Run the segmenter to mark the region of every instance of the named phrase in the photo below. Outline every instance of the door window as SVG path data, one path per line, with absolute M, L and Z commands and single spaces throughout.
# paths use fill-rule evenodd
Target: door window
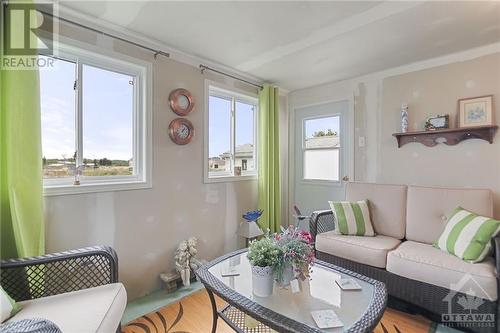
M 303 180 L 309 180 L 332 181 L 338 182 L 340 179 L 340 156 L 341 158 L 340 150 L 341 146 L 340 131 L 340 125 L 341 119 L 340 115 L 331 116 L 304 120 L 303 133 Z

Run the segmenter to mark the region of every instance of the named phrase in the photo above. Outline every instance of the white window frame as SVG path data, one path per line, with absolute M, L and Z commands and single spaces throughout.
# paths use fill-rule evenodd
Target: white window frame
M 106 50 L 99 49 L 71 41 L 71 44 L 58 44 L 56 57 L 76 63 L 77 67 L 76 83 L 78 87 L 82 87 L 82 80 L 81 71 L 84 64 L 127 75 L 134 76 L 134 104 L 133 139 L 134 175 L 128 176 L 80 176 L 80 185 L 73 185 L 74 177 L 43 179 L 44 195 L 48 196 L 100 192 L 152 188 L 152 115 L 152 64 L 148 62 Z M 79 127 L 75 131 L 76 147 L 82 147 L 83 142 L 82 117 L 82 98 L 75 92 L 76 114 L 76 127 Z M 77 164 L 83 161 L 84 149 L 77 149 Z
M 258 157 L 257 153 L 258 139 L 258 95 L 254 94 L 209 80 L 205 80 L 205 102 L 204 125 L 204 183 L 214 183 L 238 181 L 249 180 L 255 180 L 258 176 Z M 231 100 L 231 140 L 230 144 L 231 156 L 231 166 L 229 172 L 218 172 L 216 176 L 210 174 L 208 161 L 209 157 L 209 99 L 210 95 L 214 95 L 223 98 Z M 235 105 L 237 101 L 255 105 L 254 118 L 254 161 L 255 168 L 251 171 L 242 171 L 241 176 L 234 176 L 235 137 Z
M 342 127 L 343 116 L 339 113 L 334 114 L 322 115 L 304 118 L 302 121 L 302 182 L 305 183 L 323 185 L 341 185 L 342 181 L 341 177 L 343 170 L 343 137 L 341 132 L 339 137 L 340 143 L 339 147 L 331 147 L 325 148 L 321 147 L 317 148 L 306 148 L 306 122 L 310 120 L 320 119 L 327 118 L 335 117 L 339 117 L 340 130 Z M 305 178 L 305 162 L 306 164 L 305 155 L 306 151 L 317 151 L 320 150 L 338 150 L 339 152 L 338 180 L 317 179 Z

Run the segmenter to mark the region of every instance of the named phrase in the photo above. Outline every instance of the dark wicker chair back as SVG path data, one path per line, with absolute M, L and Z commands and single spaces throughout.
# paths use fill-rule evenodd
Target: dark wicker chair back
M 0 262 L 0 283 L 8 294 L 17 301 L 29 300 L 103 285 L 118 282 L 118 260 L 115 252 L 112 248 L 104 246 L 98 246 L 29 258 L 4 260 Z

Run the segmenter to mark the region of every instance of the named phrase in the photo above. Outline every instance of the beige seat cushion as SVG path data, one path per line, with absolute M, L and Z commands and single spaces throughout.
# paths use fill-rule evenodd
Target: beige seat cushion
M 406 214 L 406 199 L 407 185 L 394 185 L 352 182 L 347 184 L 346 189 L 346 201 L 356 201 L 368 199 L 370 214 L 374 229 L 377 234 L 388 236 L 402 240 L 405 236 Z
M 386 264 L 387 252 L 395 248 L 400 244 L 400 240 L 391 237 L 380 235 L 372 237 L 341 235 L 337 235 L 334 231 L 330 231 L 317 235 L 316 240 L 316 248 L 318 251 L 347 259 L 360 263 L 381 268 L 385 268 Z
M 444 230 L 447 220 L 447 216 L 453 212 L 458 206 L 482 216 L 486 216 L 491 217 L 493 213 L 493 201 L 491 191 L 486 189 L 457 189 L 409 186 L 407 197 L 407 214 L 406 239 L 413 241 L 432 244 L 437 240 Z
M 406 241 L 394 250 L 389 252 L 387 260 L 387 270 L 400 276 L 453 290 L 471 294 L 475 294 L 475 296 L 495 301 L 497 298 L 497 290 L 496 271 L 493 259 L 491 257 L 480 263 L 475 264 L 467 263 L 456 257 L 427 244 L 410 241 Z
M 32 300 L 20 302 L 22 306 L 22 310 L 8 321 L 14 321 L 31 318 L 40 318 L 47 319 L 53 322 L 60 328 L 62 332 L 81 333 L 99 332 L 106 333 L 116 332 L 118 326 L 122 317 L 127 301 L 127 297 L 125 289 L 121 283 L 116 283 L 88 289 Z

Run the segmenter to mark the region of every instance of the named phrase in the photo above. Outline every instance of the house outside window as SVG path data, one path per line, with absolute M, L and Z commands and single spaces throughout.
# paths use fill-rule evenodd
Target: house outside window
M 332 115 L 332 116 L 309 119 L 304 119 L 303 130 L 303 159 L 304 163 L 303 170 L 303 180 L 318 181 L 339 182 L 340 178 L 340 151 L 341 147 L 340 132 L 340 115 Z
M 42 132 L 42 155 L 44 194 L 51 195 L 109 191 L 150 187 L 151 183 L 150 97 L 149 92 L 150 64 L 137 60 L 123 60 L 121 56 L 103 54 L 61 44 L 57 57 L 52 55 L 54 67 L 40 69 L 40 96 Z
M 207 99 L 206 103 L 207 109 L 205 123 L 205 182 L 211 182 L 230 181 L 234 180 L 253 179 L 257 177 L 257 153 L 256 148 L 258 103 L 257 96 L 230 89 L 211 82 L 207 80 L 206 89 Z

